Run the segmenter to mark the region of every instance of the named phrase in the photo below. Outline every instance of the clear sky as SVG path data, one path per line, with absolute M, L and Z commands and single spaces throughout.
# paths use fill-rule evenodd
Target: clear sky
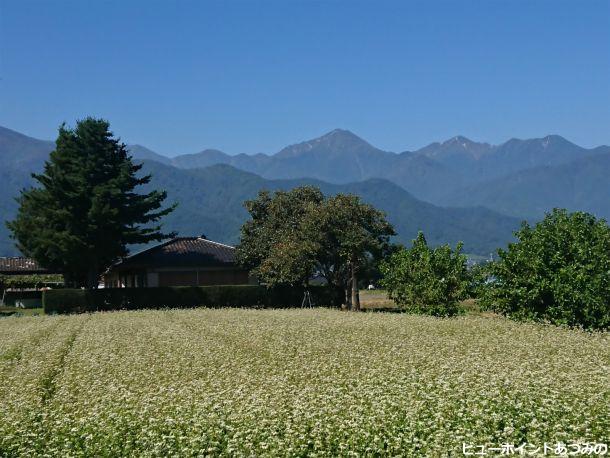
M 307 1 L 172 1 L 0 0 L 0 124 L 38 138 L 54 138 L 58 124 L 91 115 L 108 118 L 116 134 L 129 143 L 139 143 L 166 155 L 196 152 L 209 146 L 231 153 L 277 152 L 282 146 L 315 137 L 335 128 L 349 129 L 382 149 L 401 151 L 460 134 L 476 140 L 498 143 L 512 137 L 527 138 L 556 133 L 584 146 L 610 144 L 610 0 L 359 1 L 351 0 Z

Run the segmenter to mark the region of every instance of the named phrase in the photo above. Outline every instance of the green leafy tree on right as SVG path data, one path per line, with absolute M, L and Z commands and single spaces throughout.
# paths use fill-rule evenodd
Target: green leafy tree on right
M 461 253 L 462 243 L 458 244 L 454 251 L 447 245 L 434 248 L 429 247 L 423 233 L 419 232 L 410 249 L 402 248 L 395 252 L 381 263 L 380 269 L 383 276 L 381 283 L 388 291 L 388 296 L 400 307 L 409 312 L 437 316 L 453 316 L 460 312 L 459 301 L 465 298 L 469 291 L 470 282 L 466 262 L 466 256 Z
M 589 329 L 608 329 L 610 325 L 610 228 L 606 221 L 584 212 L 569 213 L 562 209 L 555 209 L 533 228 L 525 222 L 515 234 L 518 242 L 509 244 L 508 249 L 498 251 L 500 260 L 487 266 L 489 276 L 486 287 L 482 289 L 481 304 L 515 319 L 542 321 L 560 325 L 577 326 Z

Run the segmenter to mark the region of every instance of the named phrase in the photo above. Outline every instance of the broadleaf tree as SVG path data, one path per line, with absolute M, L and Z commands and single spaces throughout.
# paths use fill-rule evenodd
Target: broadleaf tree
M 242 265 L 249 268 L 264 282 L 272 286 L 281 284 L 306 285 L 313 275 L 321 275 L 333 286 L 345 288 L 348 307 L 358 310 L 359 304 L 357 276 L 360 269 L 370 257 L 377 256 L 388 243 L 389 237 L 395 233 L 392 226 L 387 222 L 383 213 L 352 195 L 338 195 L 326 198 L 317 187 L 299 187 L 288 191 L 278 191 L 273 194 L 263 190 L 256 199 L 244 203 L 252 218 L 243 225 L 241 232 L 241 241 L 237 248 L 237 256 Z
M 167 192 L 155 190 L 146 194 L 136 192 L 136 187 L 150 183 L 151 175 L 137 176 L 142 166 L 132 162 L 125 145 L 113 136 L 107 121 L 90 117 L 77 122 L 76 128 L 60 126 L 55 148 L 46 162 L 42 174 L 32 174 L 39 186 L 23 190 L 17 199 L 19 206 L 16 218 L 7 224 L 22 253 L 37 260 L 44 267 L 62 272 L 67 285 L 92 288 L 97 287 L 99 276 L 112 264 L 128 254 L 128 245 L 160 241 L 173 235 L 161 232 L 160 219 L 172 211 L 175 205 L 162 208 Z
M 306 232 L 305 227 L 306 216 L 311 213 L 312 209 L 322 203 L 324 197 L 320 190 L 314 187 L 304 186 L 288 191 L 278 191 L 272 194 L 264 190 L 254 199 L 246 201 L 244 205 L 250 214 L 251 219 L 244 223 L 241 229 L 241 241 L 237 248 L 237 257 L 240 264 L 247 268 L 268 286 L 287 285 L 304 285 L 315 272 L 316 264 L 316 241 L 311 239 Z
M 389 245 L 389 237 L 396 234 L 392 226 L 385 218 L 385 214 L 372 206 L 362 202 L 358 196 L 352 195 L 338 194 L 327 198 L 323 205 L 316 208 L 310 221 L 311 232 L 318 234 L 319 246 L 318 260 L 321 272 L 328 280 L 346 288 L 346 301 L 348 308 L 359 310 L 360 306 L 358 282 L 358 277 L 362 269 L 368 266 L 372 259 L 379 258 Z
M 564 209 L 555 209 L 533 227 L 525 222 L 516 234 L 517 242 L 509 244 L 507 250 L 499 250 L 499 260 L 488 265 L 489 278 L 481 298 L 483 305 L 516 319 L 545 321 L 560 325 L 577 326 L 592 329 L 610 329 L 610 227 L 605 221 L 585 212 L 570 213 Z
M 388 291 L 388 295 L 399 306 L 409 312 L 439 316 L 451 316 L 459 313 L 458 302 L 469 294 L 470 278 L 467 268 L 466 256 L 461 253 L 462 246 L 460 242 L 453 251 L 448 245 L 436 247 L 429 247 L 423 233 L 420 232 L 410 248 L 402 248 L 395 252 L 381 264 L 381 270 L 383 275 L 382 284 Z

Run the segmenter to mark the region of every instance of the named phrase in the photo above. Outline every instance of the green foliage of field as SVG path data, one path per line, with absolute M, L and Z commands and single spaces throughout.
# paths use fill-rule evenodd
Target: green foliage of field
M 449 319 L 378 313 L 349 313 L 327 310 L 193 310 L 116 312 L 71 316 L 5 318 L 0 321 L 0 456 L 198 456 L 344 456 L 354 451 L 361 455 L 428 456 L 461 455 L 461 443 L 534 443 L 580 440 L 608 442 L 610 429 L 608 367 L 610 363 L 610 335 L 531 324 L 520 324 L 500 318 L 466 317 Z

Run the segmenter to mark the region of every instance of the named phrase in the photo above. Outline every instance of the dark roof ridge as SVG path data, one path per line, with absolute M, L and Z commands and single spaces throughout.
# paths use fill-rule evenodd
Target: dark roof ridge
M 207 239 L 207 238 L 200 237 L 196 237 L 197 239 L 201 239 L 206 241 L 207 242 L 217 245 L 233 249 L 235 249 L 235 247 L 230 245 L 225 244 Z
M 147 248 L 145 248 L 139 251 L 129 255 L 115 263 L 115 265 L 120 263 L 126 260 L 147 252 L 154 249 L 163 247 L 164 246 L 176 240 L 182 238 L 180 237 L 177 237 L 173 238 L 155 245 Z
M 178 236 L 144 249 L 126 257 L 116 262 L 114 266 L 147 260 L 150 256 L 155 256 L 155 252 L 162 250 L 174 250 L 173 246 L 177 247 L 178 250 L 186 244 L 203 247 L 209 247 L 203 251 L 213 250 L 208 254 L 215 257 L 221 262 L 233 262 L 235 247 L 210 240 L 203 236 Z M 220 255 L 217 250 L 224 250 L 232 254 Z M 193 252 L 198 252 L 196 248 Z M 213 254 L 215 252 L 218 254 Z

